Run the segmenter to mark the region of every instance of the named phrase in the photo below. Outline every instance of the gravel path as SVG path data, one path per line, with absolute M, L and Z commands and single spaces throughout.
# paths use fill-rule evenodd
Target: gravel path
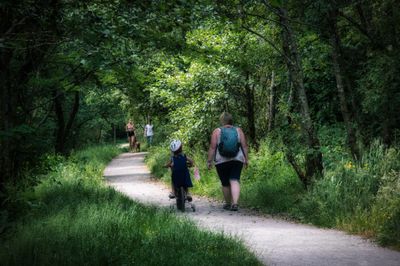
M 381 266 L 390 265 L 400 266 L 400 252 L 382 248 L 369 241 L 357 236 L 348 235 L 341 231 L 321 229 L 311 226 L 294 223 L 261 215 L 248 210 L 241 209 L 237 212 L 226 211 L 222 209 L 221 203 L 208 199 L 195 196 L 193 201 L 196 205 L 196 212 L 187 211 L 184 215 L 194 220 L 201 227 L 217 231 L 222 231 L 227 234 L 234 235 L 244 240 L 245 243 L 259 258 L 265 265 L 341 265 L 377 265 Z M 145 153 L 123 153 L 112 161 L 105 170 L 104 175 L 108 183 L 117 190 L 127 195 L 133 199 L 144 203 L 167 207 L 173 206 L 175 201 L 168 199 L 169 188 L 160 182 L 154 180 L 144 162 Z

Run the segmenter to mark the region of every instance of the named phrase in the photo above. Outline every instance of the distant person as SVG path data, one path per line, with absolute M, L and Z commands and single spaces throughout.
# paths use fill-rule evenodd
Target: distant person
M 135 146 L 136 139 L 135 134 L 135 125 L 133 124 L 131 118 L 128 123 L 126 125 L 126 130 L 128 137 L 129 146 L 131 151 L 133 151 Z
M 216 169 L 221 182 L 223 195 L 225 200 L 223 207 L 225 210 L 238 211 L 238 202 L 240 194 L 240 178 L 243 165 L 248 166 L 248 148 L 244 133 L 241 128 L 233 126 L 233 119 L 231 114 L 225 112 L 221 114 L 220 119 L 221 127 L 215 129 L 212 134 L 210 144 L 207 163 L 208 169 L 211 169 L 213 161 L 215 163 Z
M 154 135 L 152 122 L 151 119 L 150 119 L 148 124 L 146 124 L 144 132 L 144 135 L 147 140 L 147 143 L 149 147 L 152 145 L 153 135 Z
M 184 187 L 187 194 L 187 199 L 189 202 L 192 201 L 192 197 L 189 193 L 188 188 L 193 186 L 190 175 L 188 167 L 194 166 L 194 161 L 183 153 L 182 144 L 180 140 L 173 140 L 170 144 L 170 149 L 173 154 L 168 162 L 164 167 L 171 167 L 172 176 L 171 174 L 172 180 L 171 184 L 172 188 L 172 191 L 169 196 L 169 198 L 175 198 L 175 187 Z

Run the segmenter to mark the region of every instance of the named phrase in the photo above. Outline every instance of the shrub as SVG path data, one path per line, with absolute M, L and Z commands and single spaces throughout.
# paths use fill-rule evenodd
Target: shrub
M 350 161 L 343 161 L 337 165 L 336 169 L 326 172 L 323 179 L 316 181 L 312 188 L 303 198 L 294 211 L 295 215 L 304 221 L 311 222 L 318 225 L 343 228 L 348 231 L 376 237 L 383 244 L 399 246 L 400 234 L 400 221 L 399 217 L 400 209 L 400 152 L 393 148 L 387 149 L 376 141 L 366 154 L 360 164 L 356 164 Z
M 242 200 L 245 205 L 257 208 L 270 213 L 275 213 L 288 212 L 299 199 L 304 192 L 303 186 L 290 166 L 285 159 L 283 152 L 279 151 L 272 151 L 268 143 L 262 143 L 259 152 L 250 156 L 250 165 L 248 170 L 243 172 L 243 187 Z

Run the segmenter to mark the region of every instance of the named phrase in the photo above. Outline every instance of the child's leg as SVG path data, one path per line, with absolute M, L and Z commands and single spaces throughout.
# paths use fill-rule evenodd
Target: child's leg
M 171 179 L 171 191 L 169 195 L 169 198 L 175 198 L 175 190 L 174 185 Z
M 191 202 L 192 201 L 192 197 L 190 193 L 189 192 L 189 188 L 185 188 L 186 196 L 188 201 Z

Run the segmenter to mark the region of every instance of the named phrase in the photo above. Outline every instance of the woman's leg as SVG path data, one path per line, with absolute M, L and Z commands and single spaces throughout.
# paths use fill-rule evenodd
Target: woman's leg
M 231 204 L 232 200 L 231 189 L 229 179 L 229 165 L 225 164 L 227 163 L 223 163 L 215 166 L 219 177 L 221 182 L 221 187 L 223 195 L 225 202 L 225 204 Z
M 230 189 L 232 200 L 232 205 L 234 204 L 238 204 L 238 202 L 240 194 L 240 184 L 238 180 L 230 180 Z
M 222 190 L 225 202 L 229 204 L 232 202 L 231 187 L 229 186 L 222 186 Z
M 132 151 L 133 149 L 133 136 L 130 136 L 129 139 L 130 150 Z

